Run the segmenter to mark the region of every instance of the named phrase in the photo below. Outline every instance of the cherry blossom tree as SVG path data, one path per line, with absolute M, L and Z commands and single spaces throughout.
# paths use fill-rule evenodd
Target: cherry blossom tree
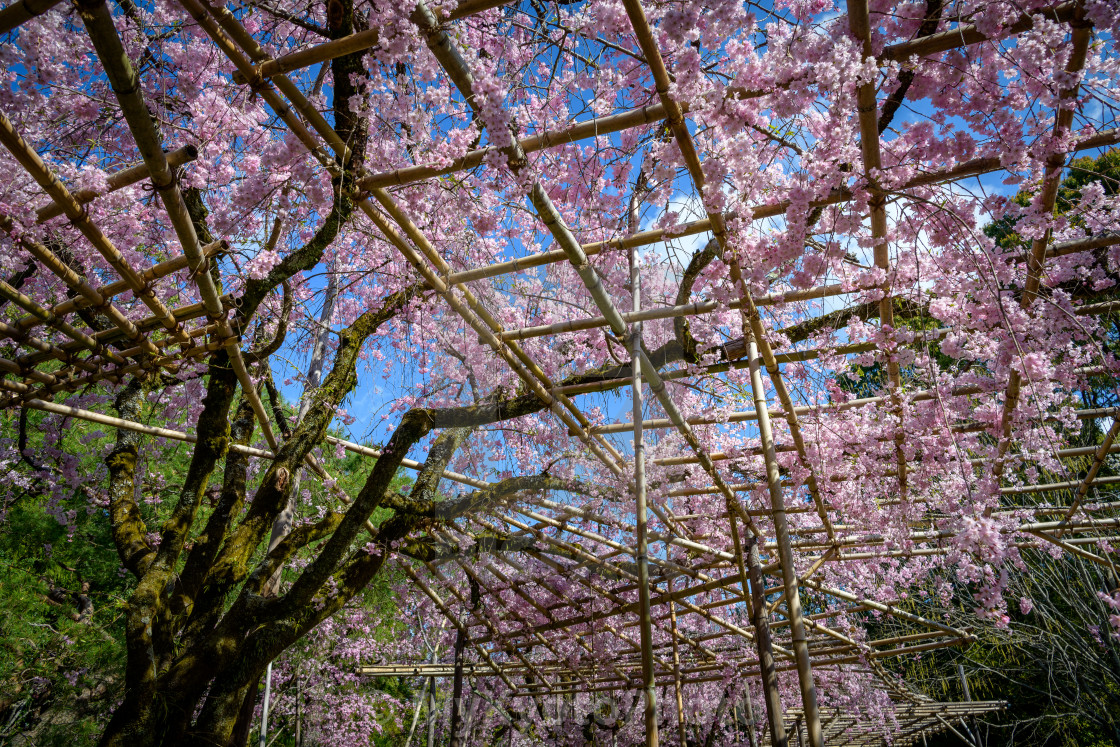
M 953 583 L 967 587 L 982 621 L 1008 623 L 1009 577 L 1027 546 L 1090 554 L 1107 566 L 1113 550 L 1093 545 L 1116 508 L 1091 494 L 1120 423 L 1111 409 L 1086 406 L 1087 382 L 1116 379 L 1111 299 L 1120 262 L 1116 194 L 1090 183 L 1055 214 L 1055 195 L 1069 157 L 1116 144 L 1120 16 L 1114 0 L 992 0 L 704 2 L 257 2 L 82 0 L 36 10 L 2 40 L 0 214 L 6 411 L 18 436 L 3 444 L 10 496 L 82 494 L 107 517 L 122 566 L 136 581 L 124 610 L 125 682 L 102 744 L 227 743 L 246 728 L 265 667 L 277 660 L 274 682 L 295 681 L 294 651 L 313 657 L 305 689 L 319 700 L 308 717 L 343 743 L 359 743 L 386 713 L 406 720 L 410 704 L 356 695 L 360 664 L 427 663 L 437 634 L 459 675 L 443 721 L 452 744 L 501 736 L 513 743 L 642 743 L 653 731 L 690 744 L 733 744 L 781 723 L 781 706 L 803 708 L 810 743 L 820 742 L 818 703 L 890 729 L 903 686 L 876 663 L 912 640 L 876 639 L 869 620 L 885 613 L 920 623 L 928 646 L 968 643 L 968 633 L 942 617 Z M 363 640 L 378 618 L 360 605 L 367 588 L 390 575 L 405 620 L 393 642 Z M 1070 469 L 1068 444 L 1089 418 L 1106 423 L 1086 477 Z M 74 424 L 96 418 L 117 431 L 94 441 L 102 466 L 83 471 Z M 637 450 L 623 395 L 638 389 L 646 442 Z M 342 476 L 323 466 L 346 449 L 364 461 Z M 983 230 L 995 220 L 1013 221 L 1018 242 L 1000 241 Z M 154 467 L 185 447 L 190 463 L 170 477 Z M 133 182 L 118 176 L 142 158 Z

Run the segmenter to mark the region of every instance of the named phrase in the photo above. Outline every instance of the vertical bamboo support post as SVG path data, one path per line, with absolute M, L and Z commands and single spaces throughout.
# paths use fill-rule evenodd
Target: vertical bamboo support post
M 872 234 L 874 242 L 873 259 L 875 267 L 883 271 L 885 275 L 879 307 L 881 330 L 890 338 L 894 337 L 893 303 L 891 293 L 889 246 L 887 240 L 888 228 L 886 210 L 887 195 L 877 182 L 877 173 L 881 166 L 881 157 L 877 99 L 874 81 L 869 81 L 858 88 L 858 115 L 860 130 L 861 153 L 870 194 L 869 204 Z M 863 59 L 873 58 L 868 0 L 855 0 L 848 4 L 849 24 L 852 34 L 863 44 Z M 887 371 L 893 406 L 897 420 L 897 427 L 901 430 L 903 414 L 902 410 L 900 369 L 894 351 L 887 349 L 886 354 Z M 907 466 L 903 445 L 903 434 L 899 432 L 894 436 L 900 494 L 904 501 L 907 493 Z
M 646 745 L 655 747 L 659 744 L 650 603 L 647 528 L 647 492 L 645 469 L 644 435 L 641 423 L 643 418 L 642 381 L 640 365 L 642 322 L 637 320 L 630 327 L 633 419 L 635 423 L 633 435 L 636 542 L 635 557 L 637 565 L 642 666 L 642 684 L 644 695 L 644 716 L 646 732 Z M 640 312 L 640 271 L 635 251 L 631 248 L 628 253 L 633 312 Z
M 796 584 L 797 580 L 793 566 L 780 483 L 768 413 L 759 368 L 757 345 L 752 341 L 750 349 L 752 384 L 756 400 L 756 411 L 760 406 L 759 420 L 760 432 L 765 428 L 763 443 L 776 527 L 780 524 L 779 545 L 785 547 L 782 556 L 783 575 L 786 580 L 792 629 L 794 633 L 794 650 L 810 739 L 810 747 L 823 747 L 819 716 Z M 624 0 L 625 9 L 655 81 L 658 95 L 666 109 L 667 119 L 692 179 L 702 197 L 705 184 L 704 176 L 695 146 L 683 120 L 683 111 L 669 94 L 671 83 L 669 74 L 639 0 Z M 743 568 L 741 547 L 738 541 L 732 508 L 742 511 L 729 489 L 723 491 L 729 502 L 729 517 L 741 572 Z M 709 213 L 712 229 L 722 248 L 726 249 L 722 215 Z M 706 452 L 699 450 L 701 462 L 710 461 Z M 661 380 L 653 381 L 651 376 L 651 384 L 656 392 Z M 714 479 L 718 476 L 713 467 L 709 472 Z M 751 522 L 744 514 L 744 521 Z
M 992 470 L 999 478 L 1003 471 L 1003 460 L 1010 447 L 1014 413 L 1019 400 L 1022 381 L 1018 370 L 1013 369 L 1010 374 L 1001 415 L 1002 433 L 998 448 L 998 458 Z M 1040 288 L 1041 278 L 1052 232 L 1048 229 L 1043 236 L 1034 240 L 1027 258 L 1027 275 L 1020 301 L 1020 307 L 1025 310 L 1031 306 Z M 1065 71 L 1073 75 L 1079 74 L 1084 67 L 1092 34 L 1091 24 L 1084 19 L 1083 4 L 1078 2 L 1071 22 L 1070 54 Z M 1053 153 L 1046 161 L 1046 172 L 1040 193 L 1035 199 L 1047 212 L 1053 212 L 1067 153 Z M 1080 87 L 1078 83 L 1060 92 L 1058 109 L 1055 116 L 1054 135 L 1059 136 L 1072 126 Z M 985 510 L 985 516 L 991 515 L 991 507 Z
M 809 655 L 806 632 L 800 603 L 799 582 L 794 564 L 780 475 L 765 392 L 761 374 L 761 364 L 757 343 L 752 339 L 748 345 L 749 367 L 753 394 L 758 415 L 758 425 L 767 473 L 767 481 L 781 569 L 787 596 L 786 602 L 790 624 L 793 650 L 795 658 L 810 747 L 823 747 L 823 740 Z
M 748 541 L 748 566 L 750 570 L 750 589 L 754 600 L 752 620 L 755 630 L 755 639 L 759 657 L 760 672 L 764 699 L 773 747 L 787 747 L 787 740 L 781 703 L 777 683 L 776 672 L 769 623 L 767 618 L 758 539 L 751 536 Z
M 680 670 L 679 645 L 677 639 L 677 625 L 676 606 L 672 596 L 673 577 L 670 576 L 667 583 L 667 589 L 669 597 L 668 603 L 671 629 L 672 656 L 677 717 L 678 736 L 681 747 L 687 747 L 683 708 L 683 697 Z
M 757 736 L 755 732 L 755 718 L 749 682 L 745 683 L 745 706 L 748 723 L 748 739 L 749 747 L 758 747 Z
M 267 747 L 268 741 L 268 724 L 270 703 L 272 663 L 271 661 L 266 665 L 265 687 L 262 705 L 261 720 L 258 743 L 260 747 Z

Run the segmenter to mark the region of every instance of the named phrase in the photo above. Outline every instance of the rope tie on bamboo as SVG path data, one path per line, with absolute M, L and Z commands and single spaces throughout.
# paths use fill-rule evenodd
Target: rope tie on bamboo
M 258 65 L 254 69 L 253 77 L 244 84 L 249 88 L 252 95 L 257 97 L 263 91 L 271 88 L 269 81 L 262 76 Z
M 112 302 L 111 298 L 105 297 L 98 294 L 99 302 L 93 303 L 90 304 L 90 308 L 94 309 L 98 313 L 102 315 L 108 316 L 110 308 L 112 307 Z
M 188 275 L 188 279 L 191 283 L 195 282 L 198 276 L 204 272 L 208 272 L 210 267 L 210 257 L 203 255 L 200 261 L 196 267 L 190 269 Z
M 125 89 L 119 89 L 111 84 L 111 88 L 116 96 L 126 97 L 131 96 L 139 92 L 141 89 L 138 76 L 134 76 L 133 79 L 135 81 L 132 85 Z
M 69 218 L 71 224 L 78 226 L 84 223 L 92 223 L 85 205 L 79 204 L 77 212 L 74 216 Z
M 173 174 L 171 178 L 166 184 L 157 183 L 153 178 L 146 182 L 142 182 L 140 185 L 141 190 L 148 193 L 162 193 L 176 186 L 176 180 Z
M 142 282 L 134 292 L 139 297 L 146 298 L 154 295 L 153 289 L 154 287 L 155 279 L 153 278 Z M 143 278 L 144 274 L 139 277 Z

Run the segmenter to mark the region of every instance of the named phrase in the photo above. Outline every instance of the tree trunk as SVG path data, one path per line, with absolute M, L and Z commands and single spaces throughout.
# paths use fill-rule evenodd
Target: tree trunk
M 230 747 L 247 747 L 249 739 L 261 680 L 257 678 L 249 688 L 244 699 L 235 725 L 230 743 Z

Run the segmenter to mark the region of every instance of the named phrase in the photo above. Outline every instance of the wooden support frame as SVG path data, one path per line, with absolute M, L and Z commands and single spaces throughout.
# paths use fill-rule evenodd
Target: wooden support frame
M 863 558 L 911 557 L 941 553 L 952 534 L 925 519 L 914 522 L 908 538 L 924 546 L 904 551 L 884 547 L 886 538 L 834 521 L 825 493 L 834 476 L 818 472 L 801 424 L 843 409 L 873 406 L 902 419 L 903 405 L 941 397 L 945 392 L 913 392 L 901 401 L 899 365 L 886 360 L 892 392 L 831 407 L 797 405 L 780 365 L 841 353 L 867 353 L 867 344 L 775 352 L 759 309 L 863 292 L 838 284 L 741 298 L 641 309 L 634 249 L 654 243 L 708 232 L 724 243 L 724 216 L 715 212 L 671 230 L 639 231 L 633 224 L 622 237 L 580 244 L 539 179 L 532 185 L 529 202 L 559 249 L 472 269 L 456 267 L 410 218 L 392 190 L 410 183 L 483 165 L 494 149 L 476 148 L 444 168 L 406 167 L 382 174 L 358 174 L 357 206 L 463 320 L 610 472 L 623 477 L 633 470 L 636 539 L 632 548 L 621 537 L 632 528 L 567 502 L 534 496 L 496 515 L 496 521 L 568 558 L 563 563 L 540 553 L 532 569 L 499 554 L 485 565 L 489 577 L 455 557 L 449 558 L 495 599 L 506 585 L 523 600 L 534 601 L 511 577 L 547 569 L 597 573 L 579 581 L 589 594 L 605 596 L 613 606 L 608 616 L 561 615 L 574 601 L 534 606 L 548 622 L 536 628 L 509 605 L 502 612 L 521 619 L 521 632 L 503 634 L 479 615 L 465 619 L 410 567 L 405 572 L 465 636 L 472 625 L 485 626 L 490 634 L 470 641 L 486 665 L 369 670 L 434 675 L 499 676 L 517 697 L 642 687 L 647 693 L 648 743 L 658 741 L 654 693 L 658 686 L 675 686 L 679 740 L 685 741 L 682 687 L 715 680 L 726 636 L 750 643 L 759 655 L 732 659 L 748 676 L 772 679 L 776 671 L 797 671 L 803 704 L 782 714 L 780 702 L 767 701 L 772 743 L 781 743 L 789 724 L 804 721 L 813 747 L 829 741 L 849 721 L 816 708 L 812 667 L 841 667 L 968 641 L 970 633 L 844 591 L 822 580 L 830 564 Z M 157 366 L 170 370 L 224 347 L 272 450 L 233 446 L 250 457 L 270 459 L 278 444 L 239 348 L 239 329 L 227 319 L 231 299 L 220 296 L 206 269 L 208 260 L 228 249 L 222 242 L 200 247 L 174 174 L 198 154 L 189 146 L 165 154 L 104 1 L 82 0 L 78 6 L 144 160 L 108 177 L 108 192 L 150 178 L 185 253 L 143 270 L 132 267 L 82 207 L 100 194 L 66 188 L 6 118 L 0 119 L 0 139 L 53 201 L 36 211 L 40 223 L 65 215 L 121 278 L 95 289 L 47 247 L 21 235 L 13 238 L 77 295 L 48 308 L 0 280 L 0 296 L 28 313 L 0 326 L 0 335 L 22 346 L 0 364 L 1 407 L 19 406 L 179 441 L 192 442 L 190 433 L 145 425 L 50 401 L 53 395 Z M 271 60 L 228 10 L 201 0 L 181 1 L 219 48 L 331 176 L 349 166 L 350 150 L 286 73 L 376 44 L 377 32 L 364 32 Z M 1084 478 L 1002 486 L 1000 498 L 1070 491 L 1069 506 L 1039 510 L 1039 520 L 1014 527 L 1014 546 L 1036 548 L 1043 542 L 1113 570 L 1112 557 L 1092 551 L 1104 532 L 1116 532 L 1118 520 L 1084 504 L 1092 488 L 1120 484 L 1120 478 L 1098 476 L 1120 430 L 1114 409 L 1077 415 L 1115 419 L 1101 445 L 1056 450 L 1055 457 L 1091 457 Z M 524 137 L 502 152 L 517 174 L 531 152 L 635 127 L 664 124 L 677 140 L 696 192 L 705 190 L 701 158 L 684 119 L 688 107 L 669 96 L 670 77 L 638 0 L 624 2 L 656 87 L 658 102 Z M 600 316 L 506 330 L 469 284 L 550 264 L 577 270 Z M 694 370 L 658 371 L 641 347 L 642 322 L 727 311 L 739 310 L 745 357 Z M 616 380 L 559 388 L 518 342 L 588 329 L 606 329 L 630 345 L 630 376 Z M 737 493 L 759 489 L 761 483 L 731 484 L 716 465 L 732 456 L 709 451 L 693 426 L 757 422 L 761 443 L 748 454 L 765 465 L 770 506 L 743 508 Z M 756 409 L 721 417 L 685 417 L 665 383 L 737 369 L 748 368 Z M 890 272 L 885 202 L 909 191 L 1001 170 L 999 157 L 985 156 L 919 175 L 892 191 L 868 181 L 875 268 Z M 799 587 L 842 602 L 829 615 L 872 609 L 923 626 L 923 631 L 862 643 L 841 633 L 826 616 L 800 613 Z M 452 84 L 471 101 L 471 72 L 446 34 L 448 23 L 505 4 L 496 0 L 467 0 L 446 19 L 416 8 Z M 673 500 L 706 494 L 723 495 L 734 541 L 731 547 L 712 546 L 690 533 Z M 1116 245 L 1120 233 L 1051 245 L 1049 236 L 1036 240 L 1026 256 L 1027 286 L 1020 302 L 1026 307 L 1041 293 L 1046 259 Z M 903 61 L 988 40 L 974 25 L 963 26 L 883 48 L 876 61 Z M 605 674 L 562 662 L 558 641 L 573 642 L 587 652 L 595 624 L 625 642 L 626 650 Z M 1091 35 L 1077 2 L 1065 2 L 1023 17 L 1004 30 L 1005 38 L 1032 28 L 1038 14 L 1073 27 L 1070 74 L 1081 69 Z M 632 423 L 593 425 L 570 397 L 628 385 L 632 388 Z M 587 258 L 625 249 L 631 256 L 632 310 L 622 313 Z M 863 172 L 873 175 L 881 166 L 874 85 L 858 90 Z M 653 492 L 644 479 L 646 467 L 701 465 L 711 485 Z M 962 457 L 970 469 L 1002 471 L 1013 444 L 1011 425 L 1022 384 L 1014 373 L 1005 393 L 999 460 Z M 153 290 L 154 281 L 188 269 L 203 301 L 173 310 Z M 811 503 L 785 506 L 789 485 L 777 465 L 780 452 L 795 453 L 810 475 Z M 645 460 L 643 439 L 653 429 L 672 429 L 687 442 L 694 455 Z M 911 704 L 900 739 L 963 713 L 953 704 Z M 0 34 L 55 6 L 52 0 L 24 0 L 0 11 Z M 867 60 L 872 60 L 866 1 L 852 0 L 849 19 Z M 89 307 L 104 311 L 116 327 L 106 332 L 85 331 L 70 315 Z M 1042 200 L 1051 206 L 1067 153 L 1050 159 Z M 907 469 L 900 434 L 895 439 L 895 467 L 879 476 L 898 479 L 906 502 Z M 139 321 L 111 300 L 131 291 L 152 313 Z M 1120 143 L 1115 129 L 1074 142 L 1073 151 Z M 643 389 L 648 385 L 668 417 L 644 419 Z M 813 203 L 822 208 L 853 202 L 852 185 Z M 782 216 L 790 203 L 780 200 L 756 208 L 754 219 Z M 465 607 L 463 596 L 435 562 L 430 575 Z M 633 466 L 608 435 L 633 433 Z M 891 327 L 891 284 L 887 277 L 878 316 Z M 446 470 L 443 479 L 485 490 L 487 482 Z M 1075 308 L 1074 315 L 1113 313 L 1120 302 Z M 1068 131 L 1074 109 L 1062 107 L 1055 117 L 1055 133 Z M 791 527 L 786 515 L 815 512 L 821 522 Z M 349 451 L 376 458 L 378 450 L 332 438 Z M 781 406 L 769 405 L 762 376 L 764 367 Z M 510 676 L 528 672 L 539 679 L 533 688 L 514 683 Z M 531 657 L 519 647 L 535 642 L 552 658 Z M 991 395 L 980 387 L 962 387 L 954 396 Z M 741 519 L 752 530 L 743 549 L 736 524 Z M 499 663 L 490 652 L 504 648 L 518 661 Z M 738 263 L 726 252 L 734 284 L 740 286 Z M 600 523 L 601 532 L 567 523 L 576 519 Z M 762 576 L 778 573 L 783 581 L 767 590 Z M 649 551 L 649 542 L 665 542 L 665 558 Z M 766 619 L 786 602 L 788 619 Z M 950 331 L 934 329 L 921 338 L 929 342 Z M 15 235 L 14 222 L 0 216 L 0 227 Z M 752 619 L 749 625 L 733 616 L 744 608 Z M 128 349 L 112 350 L 106 344 L 124 339 Z M 872 738 L 854 723 L 855 739 Z M 1063 101 L 1076 98 L 1075 87 L 1062 92 Z M 691 635 L 697 620 L 709 627 Z M 188 330 L 184 322 L 207 318 Z

